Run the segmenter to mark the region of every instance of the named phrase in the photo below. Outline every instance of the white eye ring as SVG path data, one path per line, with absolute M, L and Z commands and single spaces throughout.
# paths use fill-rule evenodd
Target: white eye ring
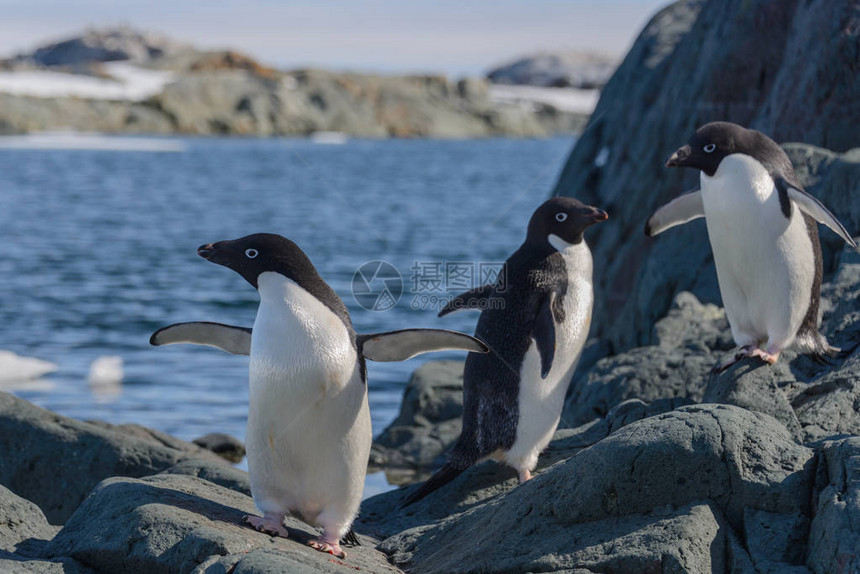
M 711 153 L 716 149 L 716 145 L 713 143 L 712 143 L 705 145 L 703 148 L 706 153 Z
M 250 259 L 253 259 L 257 257 L 259 253 L 256 249 L 250 248 L 245 251 L 245 255 Z
M 560 212 L 555 215 L 555 219 L 560 222 L 564 222 L 568 217 L 568 213 Z

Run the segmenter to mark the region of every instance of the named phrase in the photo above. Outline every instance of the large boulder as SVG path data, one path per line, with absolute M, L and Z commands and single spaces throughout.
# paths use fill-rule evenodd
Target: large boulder
M 379 436 L 373 443 L 370 456 L 370 465 L 372 469 L 382 468 L 389 472 L 395 469 L 400 471 L 396 476 L 404 479 L 410 477 L 413 473 L 438 467 L 444 462 L 443 452 L 459 437 L 462 425 L 463 385 L 463 361 L 447 360 L 427 362 L 414 372 L 404 393 L 400 412 L 396 418 Z
M 825 487 L 818 495 L 817 507 L 810 531 L 807 565 L 815 572 L 822 574 L 834 572 L 860 572 L 860 437 L 856 437 L 826 442 L 822 447 L 822 473 L 826 478 Z
M 386 539 L 379 547 L 399 565 L 416 572 L 525 571 L 556 571 L 579 567 L 599 571 L 724 571 L 729 557 L 735 563 L 759 564 L 788 569 L 802 565 L 804 553 L 796 551 L 797 540 L 805 541 L 811 513 L 810 500 L 815 478 L 815 451 L 796 444 L 784 426 L 769 416 L 726 405 L 690 406 L 629 424 L 516 488 L 465 507 L 447 508 L 439 490 L 424 500 L 448 510 L 450 515 L 427 521 Z M 762 524 L 771 524 L 770 544 L 753 544 L 754 537 L 763 537 Z M 660 564 L 674 565 L 667 570 L 662 570 Z M 516 541 L 499 545 L 498 540 Z
M 595 334 L 607 340 L 613 352 L 651 343 L 651 326 L 664 315 L 678 291 L 691 291 L 704 302 L 719 302 L 715 273 L 703 221 L 696 221 L 670 231 L 653 241 L 641 235 L 646 218 L 659 206 L 698 184 L 698 172 L 664 168 L 666 158 L 689 138 L 696 127 L 713 120 L 732 121 L 761 130 L 779 142 L 800 141 L 834 150 L 808 156 L 822 166 L 800 171 L 801 182 L 834 211 L 853 233 L 860 231 L 860 205 L 853 196 L 858 175 L 857 152 L 834 155 L 860 145 L 860 131 L 852 128 L 860 122 L 860 81 L 854 59 L 860 48 L 860 17 L 852 4 L 836 0 L 787 1 L 761 0 L 681 0 L 659 12 L 647 25 L 604 90 L 587 128 L 570 154 L 554 191 L 606 208 L 615 224 L 596 228 L 589 238 L 595 258 Z M 829 231 L 822 230 L 825 247 L 833 240 Z
M 39 542 L 43 542 L 51 539 L 59 529 L 49 524 L 42 511 L 35 504 L 16 495 L 5 487 L 0 486 L 0 552 L 19 552 L 19 546 L 24 545 L 22 554 L 28 554 L 27 550 L 39 546 Z
M 44 554 L 54 558 L 70 557 L 98 571 L 138 573 L 240 572 L 304 571 L 339 572 L 352 568 L 373 572 L 392 571 L 384 555 L 373 549 L 375 541 L 360 536 L 361 545 L 347 549 L 350 557 L 342 561 L 307 547 L 305 543 L 316 534 L 312 528 L 292 517 L 285 520 L 291 539 L 267 536 L 240 523 L 243 515 L 256 513 L 252 499 L 245 495 L 198 478 L 184 475 L 159 475 L 142 479 L 111 478 L 98 485 L 47 547 Z
M 160 472 L 187 458 L 201 458 L 225 465 L 219 457 L 195 445 L 171 437 L 165 444 L 164 434 L 153 431 L 141 431 L 141 427 L 133 427 L 131 431 L 101 423 L 97 424 L 79 421 L 48 411 L 7 393 L 0 393 L 0 450 L 3 454 L 3 462 L 0 466 L 0 483 L 16 494 L 38 505 L 51 524 L 63 524 L 93 487 L 103 479 L 114 476 L 142 477 Z

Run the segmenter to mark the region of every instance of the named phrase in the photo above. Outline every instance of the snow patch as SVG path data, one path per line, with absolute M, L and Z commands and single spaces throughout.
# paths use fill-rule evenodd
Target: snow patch
M 592 113 L 597 104 L 600 94 L 600 90 L 588 90 L 569 88 L 551 88 L 517 85 L 489 85 L 489 95 L 491 100 L 498 103 L 522 105 L 549 105 L 563 112 L 579 113 L 587 115 Z
M 75 97 L 89 99 L 140 101 L 161 93 L 166 85 L 175 80 L 175 73 L 171 71 L 149 69 L 126 62 L 113 62 L 103 64 L 102 69 L 112 78 L 106 78 L 44 70 L 0 71 L 0 92 L 18 95 L 46 98 L 67 97 Z

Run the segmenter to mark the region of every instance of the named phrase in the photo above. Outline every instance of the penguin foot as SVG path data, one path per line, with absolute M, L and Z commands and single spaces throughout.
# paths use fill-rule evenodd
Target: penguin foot
M 756 348 L 750 352 L 748 356 L 751 357 L 755 357 L 759 358 L 767 364 L 772 365 L 778 361 L 779 352 L 774 353 L 770 353 L 766 351 L 759 348 Z
M 267 534 L 271 536 L 279 536 L 283 538 L 289 538 L 288 533 L 282 522 L 275 518 L 271 517 L 262 517 L 251 515 L 245 515 L 242 520 L 259 532 Z
M 764 352 L 755 345 L 743 345 L 737 349 L 733 357 L 725 361 L 722 361 L 716 364 L 711 371 L 711 374 L 716 375 L 720 374 L 735 364 L 748 357 L 757 356 L 755 351 Z
M 531 479 L 533 474 L 527 469 L 518 469 L 518 475 L 519 483 L 521 484 Z
M 316 550 L 324 553 L 328 553 L 338 558 L 343 559 L 347 557 L 347 553 L 340 547 L 339 543 L 335 541 L 334 543 L 328 542 L 322 537 L 311 540 L 307 542 L 307 545 Z

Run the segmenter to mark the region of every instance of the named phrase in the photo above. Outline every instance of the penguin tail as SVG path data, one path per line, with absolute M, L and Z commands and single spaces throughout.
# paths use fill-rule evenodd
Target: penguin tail
M 843 350 L 838 347 L 830 345 L 826 338 L 816 331 L 805 333 L 799 333 L 796 342 L 796 346 L 798 350 L 809 355 L 812 360 L 821 365 L 832 365 L 831 361 L 839 356 L 843 355 Z
M 468 466 L 455 465 L 451 462 L 447 462 L 435 473 L 426 481 L 415 490 L 403 499 L 399 504 L 399 508 L 403 508 L 416 502 L 449 483 L 466 470 Z
M 351 526 L 349 531 L 344 535 L 340 542 L 343 544 L 350 546 L 361 546 L 360 542 Z

